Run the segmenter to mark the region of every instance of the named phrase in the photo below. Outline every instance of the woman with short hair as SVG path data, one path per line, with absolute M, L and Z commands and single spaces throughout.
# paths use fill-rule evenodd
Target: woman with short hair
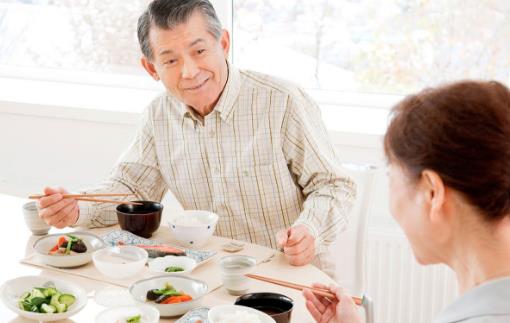
M 384 139 L 384 147 L 389 167 L 390 212 L 404 231 L 420 264 L 446 264 L 455 272 L 459 287 L 460 297 L 445 309 L 434 322 L 439 323 L 462 322 L 477 323 L 510 322 L 510 90 L 499 82 L 464 81 L 426 90 L 406 98 L 392 110 L 392 118 Z M 308 309 L 317 322 L 344 323 L 362 322 L 350 297 L 337 287 L 331 287 L 339 301 L 331 301 L 314 295 L 308 290 L 304 292 Z

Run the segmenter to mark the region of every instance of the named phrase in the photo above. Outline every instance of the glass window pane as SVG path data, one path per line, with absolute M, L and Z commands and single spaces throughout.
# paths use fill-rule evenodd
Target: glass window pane
M 460 0 L 442 1 L 420 0 L 276 0 L 234 0 L 233 4 L 234 26 L 234 61 L 240 67 L 252 69 L 279 76 L 297 82 L 305 87 L 326 90 L 402 94 L 445 81 L 463 78 L 496 79 L 507 83 L 510 79 L 510 25 L 507 18 L 510 14 L 510 2 L 506 0 Z
M 139 62 L 140 52 L 136 35 L 136 23 L 139 15 L 145 8 L 149 0 L 22 0 L 0 0 L 0 65 L 86 71 L 95 72 L 107 72 L 133 74 L 144 74 Z

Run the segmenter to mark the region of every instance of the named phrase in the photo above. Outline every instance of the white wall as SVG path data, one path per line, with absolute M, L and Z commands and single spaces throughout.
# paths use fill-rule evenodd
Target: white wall
M 128 145 L 135 130 L 135 124 L 123 124 L 107 122 L 95 122 L 54 117 L 36 116 L 8 113 L 0 113 L 0 143 L 2 157 L 0 161 L 0 192 L 21 196 L 25 196 L 29 193 L 36 193 L 41 191 L 44 185 L 56 185 L 65 187 L 72 190 L 96 184 L 106 176 L 120 154 Z

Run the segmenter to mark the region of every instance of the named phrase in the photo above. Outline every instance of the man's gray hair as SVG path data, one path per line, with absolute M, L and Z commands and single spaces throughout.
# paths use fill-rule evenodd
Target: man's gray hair
M 221 36 L 222 32 L 222 26 L 211 3 L 207 0 L 155 0 L 150 3 L 148 7 L 138 20 L 137 32 L 139 42 L 143 55 L 150 60 L 153 59 L 153 54 L 149 39 L 150 28 L 154 26 L 163 29 L 171 29 L 180 24 L 188 22 L 191 15 L 198 9 L 207 20 L 209 33 L 218 40 Z

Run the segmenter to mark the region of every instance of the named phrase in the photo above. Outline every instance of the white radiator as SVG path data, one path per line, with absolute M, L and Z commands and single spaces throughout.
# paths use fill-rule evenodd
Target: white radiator
M 424 266 L 418 264 L 413 255 L 409 244 L 403 234 L 395 232 L 385 232 L 370 228 L 367 237 L 364 287 L 365 293 L 371 297 L 374 303 L 374 313 L 375 323 L 430 323 L 437 314 L 457 296 L 457 286 L 455 277 L 452 271 L 444 265 Z

